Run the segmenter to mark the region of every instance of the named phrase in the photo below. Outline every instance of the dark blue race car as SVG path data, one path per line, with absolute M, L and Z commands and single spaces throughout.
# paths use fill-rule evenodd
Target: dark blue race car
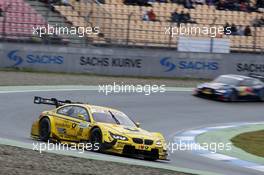
M 229 74 L 231 75 L 221 75 L 211 82 L 205 83 L 198 85 L 196 89 L 194 91 L 194 95 L 197 96 L 201 96 L 205 97 L 212 98 L 223 101 L 233 101 L 244 100 L 242 101 L 259 100 L 264 101 L 264 84 L 261 80 L 263 77 L 257 75 L 249 76 L 235 75 Z

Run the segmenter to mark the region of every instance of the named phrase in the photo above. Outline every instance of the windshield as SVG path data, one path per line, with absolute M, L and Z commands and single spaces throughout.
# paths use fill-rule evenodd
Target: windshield
M 212 82 L 216 83 L 220 83 L 230 85 L 235 85 L 235 86 L 239 84 L 240 82 L 240 80 L 235 78 L 223 76 L 221 76 L 217 78 Z
M 92 112 L 93 117 L 96 122 L 109 123 L 121 125 L 128 126 L 136 127 L 136 126 L 132 120 L 127 116 L 123 113 L 118 111 L 103 110 L 97 111 L 99 110 Z

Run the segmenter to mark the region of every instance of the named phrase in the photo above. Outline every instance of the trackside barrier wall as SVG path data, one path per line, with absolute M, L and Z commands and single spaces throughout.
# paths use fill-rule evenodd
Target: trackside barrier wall
M 250 73 L 255 73 L 264 74 L 264 55 L 244 54 L 221 54 L 199 53 L 194 53 L 178 52 L 173 50 L 155 49 L 123 48 L 102 48 L 104 47 L 98 48 L 78 48 L 42 45 L 1 43 L 0 46 L 0 68 L 12 67 L 25 68 L 41 71 L 63 72 L 84 73 L 88 73 L 108 75 L 144 76 L 147 77 L 180 77 L 203 78 L 213 78 L 221 74 L 226 74 L 230 73 L 246 75 Z

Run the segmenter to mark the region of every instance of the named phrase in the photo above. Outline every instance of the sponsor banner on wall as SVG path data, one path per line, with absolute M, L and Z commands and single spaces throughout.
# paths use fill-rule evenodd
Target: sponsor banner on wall
M 128 57 L 122 56 L 118 57 L 108 56 L 81 56 L 80 61 L 81 70 L 90 72 L 104 73 L 111 72 L 111 74 L 118 75 L 154 76 L 159 77 L 202 77 L 209 78 L 213 76 L 211 75 L 217 76 L 221 68 L 221 60 L 213 59 L 197 59 L 183 58 L 179 59 L 176 57 L 151 57 L 147 56 L 143 57 L 132 56 Z M 101 69 L 101 72 L 97 71 Z
M 254 62 L 250 61 L 244 62 L 246 61 L 240 61 L 235 64 L 236 68 L 236 71 L 240 74 L 246 74 L 253 73 L 260 74 L 264 74 L 264 60 L 260 61 L 256 61 Z
M 163 77 L 180 77 L 203 78 L 214 78 L 221 74 L 233 73 L 246 75 L 250 73 L 264 73 L 264 58 L 260 54 L 259 56 L 242 54 L 220 54 L 198 53 L 187 53 L 157 49 L 151 50 L 124 48 L 114 48 L 108 49 L 104 48 L 88 49 L 60 47 L 52 47 L 41 45 L 38 46 L 34 45 L 2 44 L 0 46 L 1 62 L 0 67 L 12 67 L 27 68 L 44 71 L 63 72 L 86 73 L 126 76 L 140 76 Z
M 35 69 L 33 68 L 44 70 L 49 70 L 54 69 L 63 70 L 62 66 L 65 66 L 65 56 L 62 55 L 64 54 L 58 53 L 45 53 L 39 52 L 25 51 L 15 48 L 17 49 L 7 50 L 2 53 L 4 58 L 3 63 L 5 63 L 5 67 L 19 67 L 30 68 Z M 61 69 L 57 68 L 61 67 Z
M 160 69 L 162 70 L 158 71 L 165 76 L 173 76 L 178 77 L 176 76 L 185 77 L 198 77 L 209 78 L 214 77 L 220 74 L 222 70 L 223 64 L 221 59 L 209 58 L 178 58 L 174 56 L 175 57 L 168 57 L 160 58 L 159 62 L 160 64 Z

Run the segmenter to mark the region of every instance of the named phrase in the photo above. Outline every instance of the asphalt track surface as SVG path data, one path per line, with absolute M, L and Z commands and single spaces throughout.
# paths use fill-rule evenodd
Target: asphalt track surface
M 0 132 L 0 137 L 26 142 L 32 142 L 29 136 L 31 124 L 42 111 L 47 109 L 51 109 L 51 106 L 39 105 L 33 104 L 33 96 L 53 97 L 61 99 L 69 99 L 79 101 L 87 102 L 98 105 L 109 106 L 119 109 L 123 111 L 134 120 L 140 122 L 142 128 L 152 131 L 157 131 L 163 133 L 168 141 L 172 141 L 173 136 L 178 132 L 185 130 L 207 126 L 212 126 L 235 122 L 254 122 L 263 121 L 264 118 L 263 109 L 264 104 L 260 102 L 251 102 L 225 103 L 192 97 L 191 92 L 166 92 L 147 96 L 140 94 L 123 94 L 105 95 L 96 91 L 83 91 L 40 92 L 6 93 L 0 94 L 0 109 L 1 113 Z M 237 167 L 224 162 L 210 159 L 185 151 L 177 151 L 170 155 L 171 162 L 162 162 L 170 165 L 187 168 L 206 171 L 229 175 L 260 175 L 262 172 L 240 167 Z

